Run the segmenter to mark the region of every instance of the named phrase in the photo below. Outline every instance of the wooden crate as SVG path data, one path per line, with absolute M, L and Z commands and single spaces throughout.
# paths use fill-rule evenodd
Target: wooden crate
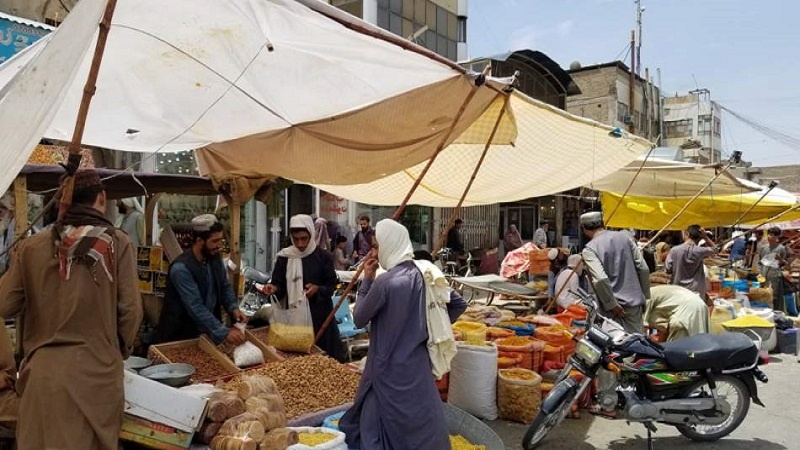
M 156 364 L 163 363 L 180 363 L 186 361 L 172 361 L 166 357 L 164 351 L 172 349 L 192 347 L 197 347 L 204 353 L 211 356 L 215 360 L 224 368 L 228 375 L 235 374 L 242 371 L 205 336 L 202 336 L 197 339 L 178 341 L 150 346 L 148 353 L 148 358 Z M 196 382 L 203 381 L 207 381 L 207 379 L 192 379 Z M 209 379 L 215 379 L 218 377 L 212 377 Z

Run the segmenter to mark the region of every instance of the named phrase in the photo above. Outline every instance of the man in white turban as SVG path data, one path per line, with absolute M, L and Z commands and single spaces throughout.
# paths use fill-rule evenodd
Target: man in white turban
M 118 201 L 117 205 L 119 216 L 115 225 L 127 234 L 132 244 L 135 248 L 146 246 L 145 231 L 145 216 L 142 208 L 138 201 L 134 198 L 126 198 Z
M 445 288 L 443 302 L 439 299 L 440 271 L 431 269 L 433 263 L 413 262 L 413 248 L 406 228 L 393 220 L 385 219 L 376 224 L 377 260 L 372 252 L 365 261 L 364 278 L 361 284 L 354 313 L 354 322 L 359 328 L 371 324 L 369 354 L 354 405 L 340 420 L 340 428 L 346 435 L 349 448 L 377 450 L 438 450 L 450 448 L 447 426 L 440 398 L 434 380 L 447 362 L 446 358 L 449 341 L 440 334 L 441 327 L 431 327 L 431 308 L 444 309 L 444 319 L 453 322 L 467 308 L 463 298 Z M 376 278 L 379 263 L 387 272 Z M 430 351 L 435 346 L 442 346 L 442 352 Z
M 304 297 L 307 299 L 313 323 L 315 336 L 319 332 L 324 322 L 333 310 L 333 302 L 332 297 L 338 280 L 331 253 L 317 246 L 314 222 L 309 215 L 295 215 L 290 220 L 289 229 L 292 245 L 281 250 L 278 254 L 270 283 L 264 286 L 263 292 L 268 295 L 275 295 L 286 305 L 292 306 Z M 341 344 L 337 327 L 335 322 L 331 322 L 317 343 L 320 348 L 337 360 L 342 360 Z

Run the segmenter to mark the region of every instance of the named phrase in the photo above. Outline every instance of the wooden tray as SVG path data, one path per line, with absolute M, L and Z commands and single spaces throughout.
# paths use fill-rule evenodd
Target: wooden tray
M 209 355 L 222 365 L 228 375 L 238 374 L 241 370 L 204 335 L 197 339 L 178 341 L 155 345 L 151 345 L 148 352 L 148 357 L 154 364 L 165 363 L 180 363 L 186 361 L 172 361 L 166 357 L 163 350 L 198 347 L 204 353 Z M 199 379 L 194 382 L 210 381 L 206 379 Z M 218 377 L 212 377 L 210 380 L 216 379 Z

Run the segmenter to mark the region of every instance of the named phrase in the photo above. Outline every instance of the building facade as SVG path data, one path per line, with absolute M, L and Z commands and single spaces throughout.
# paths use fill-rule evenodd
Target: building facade
M 649 74 L 644 77 L 634 76 L 633 102 L 631 102 L 631 71 L 622 61 L 613 62 L 583 67 L 578 63 L 573 63 L 568 73 L 581 91 L 578 95 L 568 96 L 566 109 L 570 113 L 595 120 L 602 123 L 622 128 L 657 143 L 662 135 L 661 126 L 660 90 L 649 79 Z
M 682 148 L 685 161 L 703 164 L 715 164 L 721 161 L 722 140 L 721 135 L 721 126 L 722 112 L 720 106 L 711 99 L 710 91 L 704 89 L 700 89 L 681 96 L 667 97 L 663 99 L 664 126 L 665 146 Z

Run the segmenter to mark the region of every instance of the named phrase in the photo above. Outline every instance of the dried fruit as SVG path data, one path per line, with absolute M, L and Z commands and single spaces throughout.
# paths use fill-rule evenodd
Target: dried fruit
M 260 368 L 247 372 L 248 375 L 265 375 L 273 379 L 284 401 L 287 419 L 293 419 L 302 415 L 338 406 L 353 401 L 360 381 L 360 374 L 347 369 L 333 359 L 320 355 L 309 355 L 282 362 L 272 363 Z M 223 389 L 237 392 L 242 382 L 240 377 L 223 384 Z
M 169 348 L 159 349 L 164 356 L 171 362 L 176 363 L 185 363 L 190 364 L 195 367 L 195 372 L 192 378 L 195 381 L 209 380 L 231 374 L 230 371 L 212 356 L 206 353 L 196 345 L 195 347 L 189 347 Z

